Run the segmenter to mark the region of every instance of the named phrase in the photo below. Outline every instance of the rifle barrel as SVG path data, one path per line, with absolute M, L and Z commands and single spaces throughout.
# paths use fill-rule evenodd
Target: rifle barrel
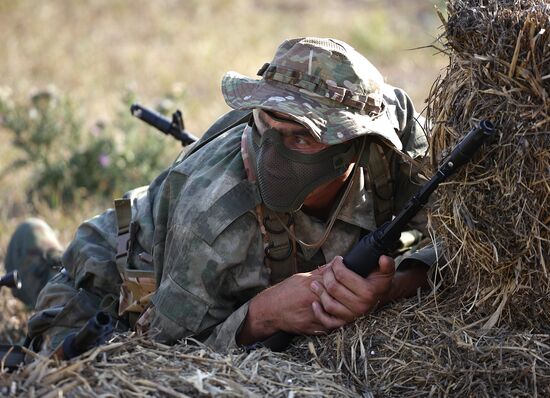
M 168 135 L 171 128 L 171 121 L 159 113 L 153 110 L 144 107 L 138 104 L 133 104 L 130 109 L 132 115 L 138 118 L 148 124 L 156 128 L 163 133 Z
M 113 329 L 111 317 L 108 313 L 99 311 L 96 315 L 90 318 L 86 324 L 77 332 L 69 335 L 65 339 L 57 348 L 52 355 L 53 358 L 62 359 L 70 359 L 79 355 L 98 345 L 103 344 L 112 333 Z

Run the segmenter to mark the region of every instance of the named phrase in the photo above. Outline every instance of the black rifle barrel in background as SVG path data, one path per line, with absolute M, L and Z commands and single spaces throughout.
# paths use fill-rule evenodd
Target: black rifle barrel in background
M 146 108 L 138 104 L 133 104 L 130 108 L 132 115 L 140 119 L 146 123 L 154 127 L 165 134 L 170 135 L 182 143 L 184 147 L 198 140 L 198 138 L 186 131 L 185 132 L 183 119 L 181 111 L 177 110 L 172 116 L 171 122 L 169 119 L 157 112 Z
M 87 323 L 77 332 L 67 336 L 63 342 L 57 348 L 52 355 L 53 358 L 62 359 L 70 359 L 83 353 L 96 346 L 103 344 L 111 335 L 113 331 L 112 318 L 105 312 L 98 312 L 96 315 L 89 319 Z
M 6 287 L 18 289 L 21 289 L 22 285 L 22 283 L 17 270 L 15 270 L 0 278 L 0 287 Z
M 494 133 L 494 125 L 489 121 L 483 120 L 467 134 L 441 163 L 435 175 L 426 183 L 420 189 L 407 203 L 396 217 L 391 221 L 383 225 L 360 240 L 343 259 L 344 264 L 359 275 L 365 277 L 378 267 L 378 263 L 380 255 L 387 255 L 396 245 L 401 233 L 414 216 L 418 213 L 427 202 L 430 196 L 440 184 L 470 160 L 477 150 L 481 148 L 484 141 Z

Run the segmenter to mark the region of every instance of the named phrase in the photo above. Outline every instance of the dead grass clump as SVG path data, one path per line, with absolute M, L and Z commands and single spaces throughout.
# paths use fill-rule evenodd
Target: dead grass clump
M 472 127 L 472 123 L 484 119 L 492 120 L 498 130 L 498 137 L 478 158 L 438 191 L 438 200 L 432 219 L 438 237 L 444 241 L 449 263 L 439 271 L 446 285 L 455 285 L 460 292 L 465 310 L 489 317 L 483 327 L 488 329 L 498 324 L 547 332 L 550 319 L 550 232 L 550 5 L 544 0 L 454 0 L 448 4 L 449 16 L 445 26 L 446 49 L 451 60 L 444 76 L 435 83 L 430 96 L 429 115 L 434 122 L 432 149 L 434 161 L 444 157 L 444 150 L 452 146 Z
M 392 397 L 483 397 L 509 396 L 520 397 L 550 396 L 550 335 L 516 331 L 506 328 L 495 328 L 489 333 L 483 330 L 479 321 L 475 322 L 473 316 L 466 316 L 460 310 L 460 297 L 438 296 L 439 304 L 432 295 L 421 302 L 415 298 L 392 306 L 327 336 L 300 340 L 292 350 L 293 355 L 304 360 L 313 360 L 322 366 L 343 373 L 360 389 L 365 386 L 377 396 Z
M 72 361 L 59 363 L 41 357 L 18 372 L 0 377 L 0 395 L 21 396 L 69 396 L 88 397 L 107 396 L 140 397 L 144 396 L 173 397 L 209 397 L 214 396 L 237 397 L 292 397 L 307 396 L 354 397 L 358 395 L 357 391 L 347 388 L 342 374 L 318 367 L 296 362 L 289 355 L 273 353 L 265 349 L 253 351 L 249 353 L 239 352 L 224 355 L 213 352 L 191 341 L 175 346 L 165 346 L 144 338 L 118 336 L 114 342 L 98 348 Z

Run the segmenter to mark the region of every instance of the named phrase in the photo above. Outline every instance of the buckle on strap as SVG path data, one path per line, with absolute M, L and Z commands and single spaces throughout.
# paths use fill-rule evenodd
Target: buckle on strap
M 289 258 L 293 254 L 294 248 L 292 243 L 289 239 L 287 244 L 279 245 L 275 245 L 275 243 L 271 242 L 266 246 L 264 250 L 265 256 L 269 259 L 273 261 L 283 261 Z
M 118 229 L 117 238 L 116 254 L 115 257 L 117 267 L 121 275 L 124 270 L 127 263 L 128 253 L 132 245 L 135 240 L 140 227 L 139 223 L 135 221 L 133 223 L 131 220 L 132 215 L 131 210 L 131 199 L 117 199 L 115 202 L 115 209 L 117 220 Z
M 118 230 L 117 234 L 116 261 L 117 267 L 120 272 L 125 264 L 129 245 L 130 237 L 131 209 L 131 203 L 130 199 L 117 199 L 114 203 Z

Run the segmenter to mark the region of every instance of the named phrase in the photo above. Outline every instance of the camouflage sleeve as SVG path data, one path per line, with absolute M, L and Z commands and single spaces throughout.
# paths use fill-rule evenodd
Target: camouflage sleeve
M 396 259 L 396 265 L 398 270 L 403 271 L 420 264 L 429 269 L 440 261 L 442 254 L 441 242 L 434 243 L 430 243 L 417 250 L 412 250 L 404 254 Z
M 82 327 L 86 321 L 94 315 L 99 308 L 100 298 L 82 289 L 78 289 L 74 286 L 74 282 L 64 270 L 53 277 L 40 293 L 37 304 L 37 311 L 30 319 L 28 325 L 28 334 L 32 341 L 31 348 L 37 351 L 43 350 L 46 352 L 50 352 L 60 345 L 66 336 Z
M 166 243 L 167 254 L 163 266 L 161 282 L 153 299 L 152 316 L 150 328 L 156 331 L 158 340 L 168 343 L 172 343 L 182 338 L 192 336 L 201 340 L 215 349 L 223 351 L 236 346 L 236 336 L 248 312 L 248 301 L 256 294 L 268 286 L 269 278 L 266 268 L 258 260 L 262 245 L 261 236 L 258 232 L 255 217 L 248 213 L 235 220 L 211 243 L 194 228 L 174 225 L 171 230 Z
M 243 325 L 248 313 L 249 304 L 249 300 L 235 311 L 224 321 L 215 327 L 212 332 L 205 341 L 205 344 L 220 352 L 224 352 L 238 347 L 236 339 Z

